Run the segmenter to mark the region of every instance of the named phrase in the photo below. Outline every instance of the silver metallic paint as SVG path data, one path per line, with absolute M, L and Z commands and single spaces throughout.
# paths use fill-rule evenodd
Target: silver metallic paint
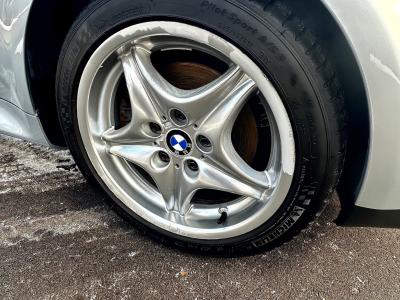
M 369 103 L 371 122 L 371 137 L 368 161 L 364 181 L 356 202 L 357 206 L 374 209 L 389 210 L 400 209 L 400 80 L 400 0 L 322 0 L 332 13 L 341 27 L 353 49 L 363 76 Z
M 42 129 L 39 118 L 37 116 L 31 99 L 26 76 L 25 59 L 25 34 L 28 17 L 32 2 L 32 0 L 0 0 L 0 132 L 37 143 L 49 146 L 49 143 Z
M 49 146 L 47 139 L 44 134 L 43 130 L 40 124 L 40 121 L 37 116 L 28 114 L 23 111 L 13 104 L 0 98 L 0 133 L 2 133 L 19 138 L 44 145 Z
M 25 33 L 29 12 L 31 6 L 32 0 L 0 0 L 0 98 L 7 100 L 23 110 L 25 112 L 33 115 L 35 113 L 30 96 L 26 77 L 25 60 Z

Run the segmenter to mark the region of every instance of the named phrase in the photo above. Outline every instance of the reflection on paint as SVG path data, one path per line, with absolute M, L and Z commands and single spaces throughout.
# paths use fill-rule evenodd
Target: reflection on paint
M 29 10 L 31 6 L 32 0 L 0 0 L 0 97 L 14 104 L 28 113 L 33 114 L 34 112 L 30 98 L 26 79 L 24 49 L 24 37 Z
M 0 109 L 0 131 L 12 133 L 10 134 L 22 134 L 22 129 L 16 120 L 5 110 L 1 108 Z
M 383 62 L 372 54 L 370 54 L 370 58 L 371 62 L 375 64 L 379 69 L 391 77 L 400 85 L 400 81 L 399 77 L 397 77 L 393 70 L 388 67 L 387 65 L 383 64 Z
M 23 13 L 29 8 L 29 5 L 27 6 L 20 12 L 15 16 L 13 16 L 15 11 L 16 7 L 13 3 L 15 1 L 3 0 L 0 19 L 0 26 L 3 30 L 7 31 L 11 31 L 11 30 L 13 26 L 18 20 Z

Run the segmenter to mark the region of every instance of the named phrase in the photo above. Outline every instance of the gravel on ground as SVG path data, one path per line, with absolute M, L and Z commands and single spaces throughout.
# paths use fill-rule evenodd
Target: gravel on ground
M 350 228 L 337 227 L 333 222 L 341 208 L 336 194 L 326 208 L 312 224 L 292 241 L 270 252 L 254 256 L 228 259 L 197 256 L 180 252 L 154 241 L 117 216 L 83 178 L 67 150 L 59 151 L 0 135 L 0 299 L 215 299 L 400 299 L 400 231 L 394 229 Z

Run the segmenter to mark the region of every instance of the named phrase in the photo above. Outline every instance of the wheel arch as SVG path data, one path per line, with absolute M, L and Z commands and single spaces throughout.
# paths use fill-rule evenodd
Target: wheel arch
M 44 131 L 50 143 L 55 146 L 62 147 L 66 146 L 58 119 L 55 97 L 55 79 L 58 60 L 62 45 L 67 34 L 74 21 L 90 0 L 75 0 L 71 1 L 67 0 L 34 0 L 31 5 L 25 35 L 25 54 L 27 79 L 34 108 L 37 112 Z
M 344 220 L 351 211 L 357 194 L 363 181 L 363 176 L 366 165 L 369 141 L 369 127 L 370 121 L 367 97 L 362 75 L 355 56 L 349 43 L 337 22 L 328 9 L 320 0 L 306 0 L 302 1 L 290 0 L 284 1 L 296 10 L 296 14 L 308 20 L 312 20 L 311 25 L 316 36 L 334 62 L 343 86 L 347 101 L 347 110 L 349 117 L 349 138 L 346 161 L 338 188 L 341 198 L 342 210 L 339 220 Z M 34 107 L 37 109 L 44 130 L 50 142 L 54 145 L 65 146 L 63 135 L 59 124 L 55 98 L 55 77 L 58 59 L 63 42 L 72 24 L 82 10 L 89 4 L 91 0 L 33 0 L 29 16 L 26 33 L 26 48 L 27 78 Z M 246 5 L 249 0 L 238 0 Z

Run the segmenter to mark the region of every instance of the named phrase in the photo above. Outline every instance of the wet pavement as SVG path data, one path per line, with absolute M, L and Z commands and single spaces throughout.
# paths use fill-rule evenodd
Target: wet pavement
M 116 215 L 93 190 L 83 178 L 67 151 L 57 151 L 0 135 L 0 299 L 400 299 L 400 231 L 392 229 L 341 228 L 332 223 L 340 210 L 336 195 L 314 223 L 291 242 L 268 253 L 249 257 L 229 259 L 202 257 L 183 253 L 155 242 Z

